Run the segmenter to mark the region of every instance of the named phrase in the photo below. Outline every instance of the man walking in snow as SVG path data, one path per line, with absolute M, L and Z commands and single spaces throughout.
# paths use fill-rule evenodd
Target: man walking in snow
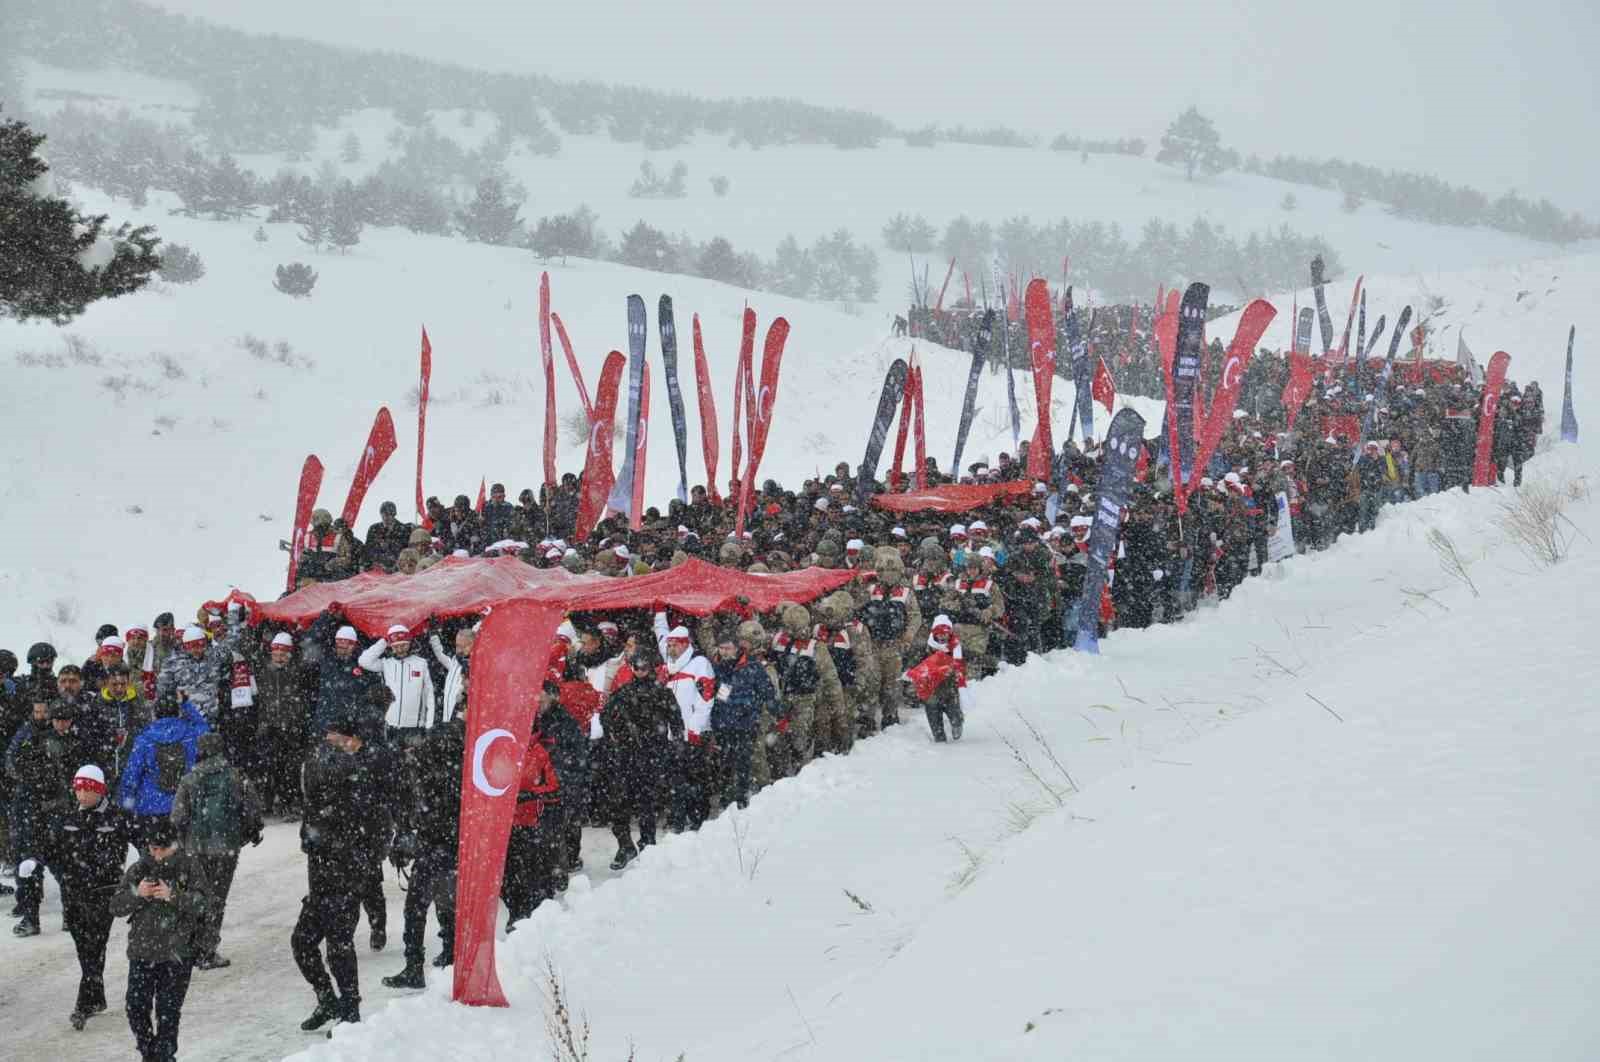
M 222 736 L 209 732 L 198 739 L 196 767 L 180 781 L 171 812 L 171 821 L 180 834 L 185 851 L 200 864 L 213 891 L 203 920 L 203 928 L 196 941 L 196 968 L 204 970 L 226 968 L 231 962 L 219 954 L 220 928 L 243 844 L 259 845 L 262 840 L 262 821 L 258 797 L 242 771 L 225 760 Z

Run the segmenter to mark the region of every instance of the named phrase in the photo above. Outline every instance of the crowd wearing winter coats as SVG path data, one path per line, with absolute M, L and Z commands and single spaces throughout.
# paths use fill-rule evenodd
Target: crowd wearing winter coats
M 582 537 L 573 525 L 580 482 L 573 475 L 512 505 L 498 484 L 479 507 L 460 495 L 413 526 L 388 502 L 363 539 L 319 510 L 300 567 L 300 587 L 371 570 L 410 576 L 453 554 L 517 557 L 531 565 L 625 579 L 699 558 L 754 574 L 817 566 L 852 573 L 842 587 L 815 600 L 694 617 L 667 609 L 571 614 L 560 629 L 524 760 L 502 894 L 513 926 L 560 893 L 582 864 L 582 829 L 607 826 L 618 844 L 611 868 L 623 871 L 666 830 L 691 830 L 823 754 L 841 755 L 919 708 L 935 743 L 961 740 L 970 685 L 1003 665 L 1072 645 L 1086 606 L 1101 634 L 1182 620 L 1277 560 L 1374 528 L 1382 507 L 1469 483 L 1480 395 L 1451 376 L 1395 385 L 1379 403 L 1375 377 L 1359 373 L 1322 377 L 1301 409 L 1257 414 L 1244 402 L 1179 516 L 1160 435 L 1146 439 L 1108 585 L 1098 602 L 1080 603 L 1102 454 L 1067 441 L 1051 461 L 1051 477 L 975 511 L 898 513 L 870 503 L 883 484 L 862 484 L 846 463 L 789 491 L 768 480 L 737 535 L 735 504 L 698 485 L 687 500 L 641 513 L 638 529 L 614 514 Z M 6 731 L 3 860 L 16 874 L 18 936 L 37 935 L 44 873 L 56 877 L 83 973 L 72 1025 L 104 1009 L 103 956 L 112 917 L 130 917 L 128 1018 L 144 1058 L 171 1057 L 190 970 L 220 969 L 223 912 L 242 846 L 259 842 L 265 816 L 298 819 L 309 880 L 289 949 L 317 999 L 304 1028 L 359 1019 L 360 989 L 354 935 L 365 912 L 372 949 L 385 947 L 384 861 L 407 883 L 403 969 L 384 981 L 398 989 L 424 985 L 426 919 L 433 909 L 441 929 L 435 968 L 452 962 L 455 853 L 475 618 L 444 618 L 367 640 L 333 607 L 306 630 L 276 628 L 239 604 L 202 606 L 182 631 L 167 612 L 149 626 L 101 627 L 91 659 L 58 667 L 53 646 L 34 644 L 20 676 L 15 655 L 0 649 L 0 723 Z M 1502 396 L 1493 447 L 1497 475 L 1519 478 L 1542 430 L 1542 397 L 1535 383 Z M 1018 454 L 976 459 L 954 478 L 927 462 L 927 483 L 1027 481 L 1027 443 Z

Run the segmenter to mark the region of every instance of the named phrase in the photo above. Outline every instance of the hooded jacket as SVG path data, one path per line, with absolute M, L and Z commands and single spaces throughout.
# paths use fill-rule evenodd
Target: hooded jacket
M 209 732 L 209 724 L 200 716 L 191 703 L 185 701 L 180 716 L 159 718 L 139 733 L 118 787 L 119 802 L 126 811 L 143 816 L 165 816 L 171 813 L 181 777 L 193 769 L 197 757 L 199 736 Z M 172 787 L 163 788 L 164 774 Z M 180 764 L 176 757 L 181 754 L 182 759 Z

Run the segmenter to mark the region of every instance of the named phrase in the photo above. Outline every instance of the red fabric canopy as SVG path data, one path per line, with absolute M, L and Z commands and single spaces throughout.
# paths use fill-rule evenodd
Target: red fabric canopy
M 365 574 L 339 582 L 318 584 L 269 603 L 254 603 L 256 618 L 306 628 L 332 605 L 339 604 L 347 621 L 369 637 L 380 637 L 395 623 L 419 632 L 429 619 L 481 614 L 487 607 L 511 601 L 532 601 L 570 611 L 604 611 L 648 608 L 659 600 L 680 612 L 697 616 L 733 610 L 743 596 L 754 612 L 768 611 L 784 600 L 805 603 L 844 584 L 854 576 L 850 571 L 813 568 L 782 574 L 754 575 L 692 559 L 673 569 L 640 577 L 618 578 L 572 574 L 562 569 L 536 569 L 513 557 L 487 558 L 448 558 L 414 576 Z
M 896 512 L 935 511 L 945 513 L 967 512 L 994 503 L 998 500 L 1015 496 L 1032 494 L 1032 481 L 1020 480 L 988 484 L 949 485 L 903 493 L 885 493 L 873 495 L 871 502 L 879 508 Z

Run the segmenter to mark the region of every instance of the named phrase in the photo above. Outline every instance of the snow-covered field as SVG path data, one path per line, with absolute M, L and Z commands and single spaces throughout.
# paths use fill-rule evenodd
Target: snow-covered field
M 271 1058 L 313 1043 L 312 1060 L 431 1059 L 544 1051 L 543 976 L 547 960 L 594 1027 L 594 1058 L 688 1059 L 1297 1058 L 1591 1058 L 1600 1030 L 1593 1007 L 1600 871 L 1592 845 L 1600 735 L 1593 693 L 1600 666 L 1590 644 L 1600 554 L 1582 537 L 1562 566 L 1540 570 L 1508 542 L 1494 520 L 1510 491 L 1483 490 L 1385 510 L 1377 531 L 1245 584 L 1228 603 L 1175 627 L 1111 637 L 1097 661 L 1062 652 L 981 683 L 965 742 L 937 749 L 916 720 L 842 759 L 826 758 L 692 835 L 672 837 L 615 880 L 603 869 L 611 841 L 592 830 L 585 851 L 591 874 L 500 946 L 500 970 L 513 1006 L 494 1012 L 450 1005 L 446 978 L 398 1004 L 377 982 L 399 959 L 362 957 L 367 1022 L 313 1042 L 294 1029 L 310 1001 L 291 964 L 286 943 L 303 872 L 290 827 L 273 827 L 263 848 L 246 852 L 223 940 L 235 966 L 196 978 L 184 1024 L 187 1058 Z M 78 1035 L 66 1029 L 71 946 L 56 929 L 52 895 L 41 939 L 0 942 L 10 976 L 0 990 L 24 1042 L 90 1059 L 122 1057 L 128 1037 L 115 1011 Z M 1561 446 L 1529 465 L 1530 482 L 1566 485 L 1594 472 L 1593 449 Z M 1478 596 L 1443 574 L 1423 536 L 1439 527 L 1463 548 Z M 1577 531 L 1600 535 L 1600 506 L 1586 496 L 1568 509 Z M 123 964 L 114 960 L 109 991 L 120 993 Z
M 1248 583 L 1225 605 L 1174 627 L 1110 637 L 1098 661 L 1060 653 L 983 683 L 964 743 L 936 750 L 915 724 L 816 764 L 694 835 L 672 838 L 613 881 L 607 834 L 587 839 L 591 869 L 500 949 L 510 1011 L 454 1008 L 443 980 L 396 1006 L 377 980 L 398 967 L 399 895 L 392 895 L 390 952 L 362 962 L 368 1022 L 313 1045 L 314 1059 L 427 1059 L 544 1052 L 541 978 L 547 959 L 594 1026 L 594 1057 L 654 1059 L 1325 1058 L 1593 1058 L 1600 1039 L 1594 968 L 1600 877 L 1592 840 L 1600 746 L 1592 631 L 1600 573 L 1596 502 L 1574 497 L 1572 557 L 1553 571 L 1535 567 L 1494 523 L 1509 487 L 1385 510 L 1376 532 Z M 205 258 L 207 277 L 99 305 L 66 329 L 0 322 L 4 456 L 0 644 L 17 650 L 42 637 L 81 660 L 96 626 L 185 611 L 230 586 L 276 594 L 300 461 L 316 452 L 329 469 L 320 504 L 338 510 L 376 408 L 393 410 L 401 445 L 369 495 L 359 531 L 386 498 L 410 505 L 419 326 L 435 346 L 425 490 L 473 495 L 482 476 L 515 490 L 537 484 L 543 408 L 536 315 L 539 266 L 527 252 L 372 229 L 350 255 L 310 254 L 289 227 L 191 220 L 76 190 L 86 209 L 152 223 Z M 981 213 L 970 174 L 986 159 L 983 200 L 1014 213 L 1139 221 L 1207 213 L 1238 231 L 1281 221 L 1326 235 L 1367 279 L 1372 313 L 1429 308 L 1444 354 L 1462 327 L 1479 358 L 1507 349 L 1516 381 L 1540 380 L 1552 433 L 1558 421 L 1566 329 L 1578 324 L 1577 411 L 1597 431 L 1592 364 L 1600 254 L 1561 255 L 1504 234 L 1400 224 L 1369 207 L 1351 217 L 1305 188 L 1294 216 L 1276 210 L 1284 186 L 1241 176 L 1194 188 L 1147 163 L 1027 152 L 1014 170 L 973 148 L 733 151 L 707 142 L 657 159 L 689 161 L 693 197 L 676 203 L 624 199 L 641 152 L 600 139 L 568 138 L 560 160 L 513 159 L 538 216 L 588 201 L 611 229 L 637 218 L 766 250 L 788 231 L 805 238 L 840 225 L 872 234 L 892 212 Z M 694 279 L 577 260 L 550 264 L 554 307 L 566 321 L 592 389 L 604 352 L 623 345 L 625 295 L 675 296 L 689 424 L 689 482 L 703 481 L 689 342 L 691 314 L 700 313 L 724 427 L 743 303 L 793 325 L 763 474 L 791 481 L 860 456 L 884 368 L 910 344 L 887 339 L 899 281 L 873 307 L 824 307 Z M 244 858 L 223 940 L 234 967 L 197 976 L 185 1017 L 186 1058 L 277 1058 L 311 1044 L 294 1028 L 311 1006 L 286 943 L 304 878 L 292 827 L 276 826 Z M 65 1026 L 74 966 L 52 888 L 40 939 L 0 938 L 3 1042 L 86 1059 L 127 1057 L 130 1037 L 116 1010 L 76 1035 Z M 948 461 L 967 356 L 924 345 L 930 454 Z M 656 382 L 646 496 L 663 505 L 678 477 L 660 379 Z M 1596 485 L 1596 447 L 1555 446 L 1529 466 L 1534 482 Z M 985 376 L 970 457 L 1011 449 L 1002 379 Z M 275 264 L 309 260 L 322 274 L 313 298 L 292 301 L 270 287 Z M 184 107 L 180 87 L 73 76 L 81 91 L 146 93 L 148 106 Z M 1424 536 L 1445 530 L 1468 556 L 1477 595 L 1444 574 Z M 1270 294 L 1281 314 L 1263 343 L 1286 345 L 1290 303 L 1304 292 Z M 578 469 L 583 438 L 562 425 L 561 468 Z M 122 928 L 113 935 L 109 994 L 123 990 Z M 572 415 L 579 401 L 558 353 L 559 410 Z M 375 150 L 387 116 L 348 118 Z M 713 172 L 733 179 L 726 201 L 703 190 Z M 1337 317 L 1348 301 L 1350 277 L 1328 292 Z M 344 129 L 323 131 L 321 154 L 334 151 Z M 246 334 L 267 342 L 265 359 L 240 345 Z M 1018 379 L 1027 431 L 1032 389 Z

